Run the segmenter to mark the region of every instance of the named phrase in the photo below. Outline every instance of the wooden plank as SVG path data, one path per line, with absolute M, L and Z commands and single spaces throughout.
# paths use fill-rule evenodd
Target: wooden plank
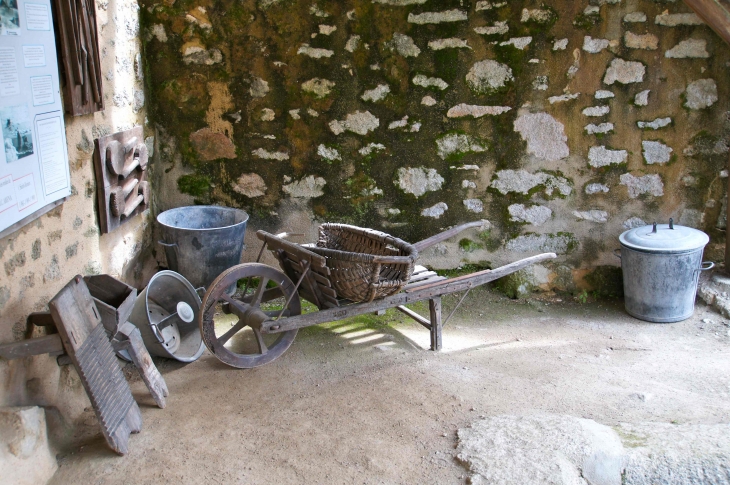
M 265 322 L 262 328 L 262 333 L 276 333 L 338 320 L 349 317 L 360 315 L 428 299 L 464 290 L 485 284 L 534 264 L 557 257 L 554 253 L 544 253 L 539 255 L 526 258 L 492 270 L 488 270 L 419 287 L 381 299 L 366 303 L 354 303 L 340 300 L 340 307 L 288 318 L 276 322 L 278 329 L 273 331 L 269 328 L 274 322 Z
M 730 5 L 720 0 L 684 0 L 684 3 L 690 7 L 696 14 L 726 42 L 730 44 Z
M 410 285 L 410 283 L 414 283 L 422 280 L 430 278 L 434 276 L 438 276 L 439 275 L 435 272 L 431 271 L 426 271 L 428 272 L 422 272 L 416 275 L 413 275 L 408 281 Z
M 448 230 L 421 241 L 414 244 L 413 246 L 420 252 L 436 244 L 452 237 L 467 229 L 482 226 L 483 222 L 481 221 L 475 221 L 454 227 Z
M 272 250 L 280 249 L 297 257 L 301 260 L 309 261 L 312 266 L 316 268 L 322 268 L 326 266 L 326 258 L 323 257 L 305 249 L 298 245 L 284 240 L 264 231 L 260 230 L 256 234 L 258 238 L 266 243 L 268 247 Z
M 431 350 L 438 351 L 442 349 L 442 312 L 441 297 L 436 297 L 429 300 L 430 324 Z
M 430 320 L 424 317 L 412 310 L 402 305 L 397 305 L 395 309 L 405 314 L 428 329 L 430 330 L 431 328 Z
M 54 356 L 61 355 L 64 353 L 64 348 L 59 334 L 53 334 L 51 335 L 29 339 L 17 342 L 0 345 L 0 357 L 9 360 L 27 357 L 29 356 L 45 354 L 47 353 Z
M 145 346 L 139 329 L 130 322 L 126 322 L 121 325 L 112 342 L 115 351 L 126 350 L 159 408 L 165 408 L 166 404 L 166 397 L 170 395 L 165 381 L 154 364 L 150 355 Z
M 448 278 L 441 276 L 437 275 L 424 280 L 413 283 L 410 283 L 404 287 L 404 291 L 412 290 L 414 288 L 423 286 L 428 285 L 432 283 L 446 280 Z

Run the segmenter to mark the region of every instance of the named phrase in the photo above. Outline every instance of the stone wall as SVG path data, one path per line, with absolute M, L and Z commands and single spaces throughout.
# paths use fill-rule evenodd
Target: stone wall
M 143 286 L 147 277 L 141 264 L 146 257 L 150 260 L 148 246 L 150 235 L 149 214 L 138 216 L 111 234 L 100 235 L 96 206 L 96 183 L 92 162 L 95 138 L 145 123 L 145 118 L 141 45 L 139 37 L 139 8 L 134 0 L 97 0 L 97 13 L 106 110 L 90 115 L 65 118 L 71 176 L 72 195 L 65 203 L 14 233 L 0 240 L 0 343 L 24 339 L 26 315 L 35 311 L 46 311 L 48 301 L 76 274 L 109 273 L 137 286 Z M 45 355 L 10 362 L 0 359 L 0 406 L 40 405 L 45 407 L 52 430 L 60 437 L 68 425 L 77 434 L 89 429 L 94 433 L 99 432 L 88 399 L 72 366 L 59 367 L 52 356 Z
M 319 221 L 347 222 L 380 229 L 414 242 L 457 223 L 485 218 L 482 228 L 426 252 L 421 260 L 440 269 L 466 264 L 494 266 L 539 252 L 553 251 L 561 255 L 555 263 L 537 267 L 505 287 L 516 294 L 536 285 L 574 291 L 581 288 L 617 293 L 618 261 L 611 253 L 622 230 L 646 223 L 669 220 L 705 230 L 712 236 L 709 258 L 722 259 L 725 221 L 719 219 L 725 199 L 730 121 L 727 77 L 730 49 L 683 4 L 673 0 L 510 1 L 362 0 L 335 1 L 259 0 L 145 0 L 142 16 L 152 118 L 158 130 L 158 201 L 160 210 L 189 203 L 220 204 L 243 208 L 251 214 L 250 227 L 305 232 L 310 240 Z M 250 233 L 247 260 L 259 249 Z

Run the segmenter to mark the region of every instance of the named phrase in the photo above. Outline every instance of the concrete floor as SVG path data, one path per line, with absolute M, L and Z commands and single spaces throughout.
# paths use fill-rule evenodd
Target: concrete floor
M 131 383 L 145 420 L 142 432 L 130 438 L 130 454 L 121 458 L 108 449 L 102 438 L 58 456 L 60 468 L 50 483 L 184 483 L 188 484 L 363 483 L 466 483 L 467 472 L 455 459 L 456 431 L 485 416 L 547 412 L 589 418 L 606 425 L 647 422 L 713 424 L 730 422 L 730 322 L 700 303 L 692 319 L 672 324 L 650 324 L 625 315 L 622 301 L 576 301 L 569 297 L 543 296 L 541 300 L 517 301 L 508 299 L 486 288 L 475 289 L 444 330 L 444 351 L 428 352 L 428 332 L 393 310 L 381 317 L 365 316 L 301 330 L 290 350 L 272 364 L 252 370 L 230 369 L 206 352 L 199 361 L 185 366 L 166 360 L 157 361 L 170 389 L 167 409 L 157 409 L 139 378 Z M 458 295 L 444 299 L 445 315 L 456 302 Z

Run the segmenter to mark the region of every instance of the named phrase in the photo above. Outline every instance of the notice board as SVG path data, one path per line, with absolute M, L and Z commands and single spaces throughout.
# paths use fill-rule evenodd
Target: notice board
M 50 0 L 0 0 L 0 129 L 4 146 L 0 153 L 0 238 L 53 207 L 70 195 L 71 189 L 64 119 L 60 92 L 55 40 Z

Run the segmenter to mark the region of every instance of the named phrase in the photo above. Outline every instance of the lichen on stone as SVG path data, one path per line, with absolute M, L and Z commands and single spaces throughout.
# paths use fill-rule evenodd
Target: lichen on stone
M 332 147 L 328 147 L 324 144 L 320 144 L 317 149 L 317 154 L 323 159 L 330 162 L 335 161 L 341 161 L 342 157 L 337 149 Z
M 309 44 L 303 43 L 297 51 L 297 55 L 298 54 L 304 55 L 315 59 L 328 58 L 334 55 L 334 51 L 328 49 L 318 48 L 311 47 Z
M 501 35 L 505 34 L 509 31 L 509 27 L 507 21 L 496 21 L 492 26 L 488 26 L 476 27 L 473 29 L 475 33 L 482 35 Z
M 607 185 L 598 183 L 590 183 L 585 186 L 584 192 L 589 195 L 592 195 L 600 193 L 608 193 L 610 189 Z
M 344 121 L 333 120 L 329 124 L 330 130 L 337 136 L 345 131 L 349 131 L 361 135 L 365 135 L 379 127 L 380 123 L 379 119 L 373 115 L 368 111 L 363 112 L 359 111 L 356 111 L 347 115 Z
M 543 192 L 547 195 L 551 197 L 556 190 L 561 196 L 569 196 L 572 192 L 571 183 L 564 177 L 543 172 L 539 172 L 532 174 L 524 170 L 517 170 L 507 169 L 496 172 L 492 181 L 490 187 L 505 195 L 512 192 L 528 195 L 536 188 L 543 188 Z
M 508 207 L 508 212 L 510 216 L 510 220 L 514 222 L 520 222 L 540 226 L 552 218 L 552 211 L 549 207 L 538 205 L 527 207 L 523 204 L 513 204 Z
M 385 84 L 380 84 L 372 89 L 365 91 L 361 98 L 363 101 L 374 102 L 378 102 L 383 100 L 391 91 L 389 85 Z
M 311 175 L 281 187 L 283 192 L 294 198 L 315 198 L 324 195 L 323 189 L 327 182 L 324 178 Z
M 422 210 L 421 213 L 422 216 L 431 218 L 438 219 L 448 210 L 448 205 L 444 202 L 440 202 L 428 208 Z
M 332 90 L 335 86 L 335 82 L 326 79 L 320 78 L 313 78 L 301 84 L 302 91 L 312 94 L 317 98 L 323 98 L 330 94 Z
M 675 46 L 665 52 L 665 58 L 675 58 L 679 59 L 686 58 L 709 58 L 710 56 L 706 49 L 707 44 L 704 39 L 695 39 L 694 38 L 681 41 Z
M 407 22 L 419 25 L 445 23 L 451 22 L 466 21 L 468 17 L 466 12 L 456 9 L 439 12 L 426 12 L 417 14 L 409 13 Z
M 658 197 L 663 195 L 663 191 L 664 185 L 659 174 L 651 174 L 637 177 L 629 173 L 625 173 L 620 176 L 620 184 L 627 187 L 629 198 L 636 198 L 644 194 Z
M 428 42 L 428 47 L 432 50 L 454 49 L 462 48 L 471 49 L 466 40 L 457 38 L 446 38 L 444 39 L 438 39 L 432 40 Z
M 591 222 L 602 223 L 606 223 L 608 220 L 608 212 L 594 209 L 595 210 L 581 211 L 573 211 L 572 214 L 577 218 L 582 220 L 586 220 Z
M 457 118 L 470 116 L 474 118 L 479 118 L 488 115 L 497 115 L 502 114 L 511 110 L 511 107 L 499 106 L 487 106 L 469 105 L 462 103 L 449 109 L 447 113 L 447 117 L 452 118 Z
M 643 81 L 647 69 L 643 63 L 636 61 L 628 61 L 618 58 L 614 58 L 607 69 L 603 79 L 604 84 L 613 85 L 616 82 L 623 84 L 637 83 Z
M 664 164 L 670 161 L 671 159 L 672 148 L 659 141 L 652 141 L 644 140 L 642 143 L 642 154 L 644 159 L 647 164 Z
M 570 252 L 578 245 L 578 241 L 572 234 L 564 233 L 558 233 L 556 234 L 528 234 L 522 235 L 508 241 L 505 246 L 507 250 L 517 252 L 529 253 L 536 252 L 553 252 L 559 254 L 565 254 Z
M 471 212 L 478 213 L 482 213 L 484 210 L 483 202 L 479 199 L 466 199 L 462 201 L 464 205 L 466 210 Z
M 584 128 L 587 134 L 606 134 L 611 132 L 615 129 L 613 123 L 605 122 L 606 123 L 601 123 L 597 125 L 593 124 L 586 125 Z
M 555 161 L 560 160 L 569 156 L 569 149 L 567 143 L 567 137 L 564 130 L 564 125 L 547 113 L 541 112 L 539 113 L 529 113 L 519 116 L 514 122 L 514 130 L 520 134 L 523 140 L 527 141 L 527 152 L 533 154 L 538 158 L 547 161 Z
M 514 80 L 512 69 L 506 65 L 491 59 L 487 59 L 474 64 L 466 75 L 466 81 L 469 87 L 477 94 L 491 94 L 505 88 L 508 83 Z
M 263 148 L 259 148 L 252 151 L 252 155 L 258 158 L 270 160 L 284 161 L 289 159 L 289 155 L 285 152 L 279 151 L 275 152 L 271 152 Z
M 672 121 L 671 117 L 665 117 L 663 118 L 657 118 L 651 122 L 641 121 L 637 121 L 637 126 L 641 129 L 650 129 L 657 130 L 664 127 L 671 125 Z
M 419 47 L 415 44 L 413 39 L 410 36 L 396 32 L 394 33 L 391 41 L 385 43 L 385 47 L 396 52 L 404 57 L 417 57 L 421 51 Z
M 234 191 L 247 197 L 252 198 L 260 197 L 265 195 L 267 187 L 262 177 L 255 173 L 245 173 L 238 177 L 236 182 L 231 184 Z
M 628 157 L 628 152 L 625 150 L 614 150 L 608 149 L 604 146 L 594 146 L 589 149 L 588 160 L 591 167 L 599 168 L 616 164 L 621 164 L 626 162 Z
M 439 90 L 444 90 L 449 87 L 449 84 L 444 81 L 444 80 L 437 77 L 429 77 L 422 74 L 418 74 L 413 77 L 412 82 L 415 85 L 420 86 L 426 88 L 435 88 Z
M 685 92 L 685 98 L 684 107 L 695 110 L 704 109 L 711 106 L 718 101 L 718 96 L 717 85 L 713 79 L 700 79 L 689 84 Z

